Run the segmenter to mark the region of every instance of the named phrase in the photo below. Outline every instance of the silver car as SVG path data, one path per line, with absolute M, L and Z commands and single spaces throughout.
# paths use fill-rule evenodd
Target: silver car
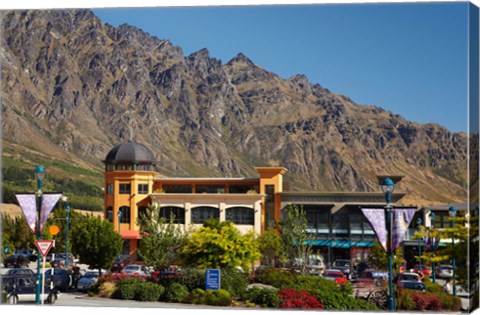
M 122 269 L 121 273 L 127 274 L 133 276 L 149 276 L 150 274 L 145 266 L 141 265 L 131 264 L 126 266 Z
M 99 276 L 99 272 L 98 270 L 96 271 L 87 271 L 77 282 L 76 287 L 78 291 L 85 292 L 87 291 L 97 283 Z
M 453 276 L 453 266 L 449 265 L 441 265 L 437 267 L 436 272 L 436 276 L 439 278 L 452 278 Z

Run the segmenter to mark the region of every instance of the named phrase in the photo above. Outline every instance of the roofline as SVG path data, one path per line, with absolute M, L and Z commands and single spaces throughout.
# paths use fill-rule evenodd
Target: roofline
M 208 181 L 212 181 L 210 182 L 217 181 L 236 181 L 240 182 L 251 181 L 258 181 L 259 183 L 259 178 L 195 178 L 191 177 L 179 178 L 165 177 L 155 176 L 154 180 L 157 181 L 166 181 L 164 182 L 171 181 L 180 181 L 191 182 Z

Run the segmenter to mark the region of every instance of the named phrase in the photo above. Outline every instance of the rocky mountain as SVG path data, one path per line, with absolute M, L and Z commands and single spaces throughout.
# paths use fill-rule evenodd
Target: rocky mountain
M 116 28 L 101 22 L 90 10 L 30 10 L 5 12 L 2 19 L 1 57 L 2 79 L 2 143 L 4 156 L 23 158 L 33 153 L 101 172 L 103 159 L 112 146 L 129 139 L 131 135 L 153 151 L 158 161 L 158 170 L 166 176 L 255 176 L 254 166 L 284 166 L 289 170 L 287 178 L 291 190 L 344 191 L 375 191 L 379 189 L 375 174 L 403 174 L 402 189 L 410 193 L 405 202 L 425 204 L 466 200 L 467 181 L 467 134 L 452 133 L 437 124 L 416 124 L 379 107 L 358 105 L 346 96 L 336 94 L 317 84 L 312 83 L 302 74 L 286 80 L 256 64 L 242 53 L 225 63 L 210 56 L 206 48 L 185 57 L 182 49 L 129 25 L 122 25 Z

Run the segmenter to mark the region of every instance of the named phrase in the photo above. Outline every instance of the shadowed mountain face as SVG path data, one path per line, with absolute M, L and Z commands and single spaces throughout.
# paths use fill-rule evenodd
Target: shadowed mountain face
M 210 57 L 207 48 L 184 57 L 182 49 L 128 25 L 122 25 L 117 28 L 104 24 L 89 10 L 60 10 L 56 11 L 18 11 L 5 13 L 2 22 L 1 55 L 2 79 L 2 134 L 4 154 L 20 157 L 32 152 L 88 168 L 101 170 L 101 161 L 113 146 L 130 138 L 145 145 L 154 152 L 160 173 L 170 176 L 256 176 L 254 166 L 284 166 L 289 170 L 287 177 L 291 190 L 356 191 L 375 191 L 379 189 L 375 174 L 404 174 L 401 189 L 409 193 L 411 202 L 428 203 L 466 200 L 467 160 L 467 135 L 460 133 L 452 133 L 437 124 L 417 124 L 375 106 L 361 106 L 344 96 L 333 93 L 317 84 L 311 84 L 305 76 L 298 75 L 286 80 L 259 66 L 242 53 L 226 63 Z

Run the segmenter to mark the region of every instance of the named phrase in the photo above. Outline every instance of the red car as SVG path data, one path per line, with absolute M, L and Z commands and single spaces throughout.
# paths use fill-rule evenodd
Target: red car
M 414 272 L 416 273 L 420 273 L 424 275 L 425 276 L 430 276 L 431 274 L 430 268 L 428 266 L 424 265 L 416 264 L 414 267 Z
M 324 277 L 325 279 L 334 280 L 335 280 L 338 285 L 342 285 L 347 283 L 348 281 L 347 277 L 345 275 L 342 271 L 334 269 L 329 269 L 325 272 Z

